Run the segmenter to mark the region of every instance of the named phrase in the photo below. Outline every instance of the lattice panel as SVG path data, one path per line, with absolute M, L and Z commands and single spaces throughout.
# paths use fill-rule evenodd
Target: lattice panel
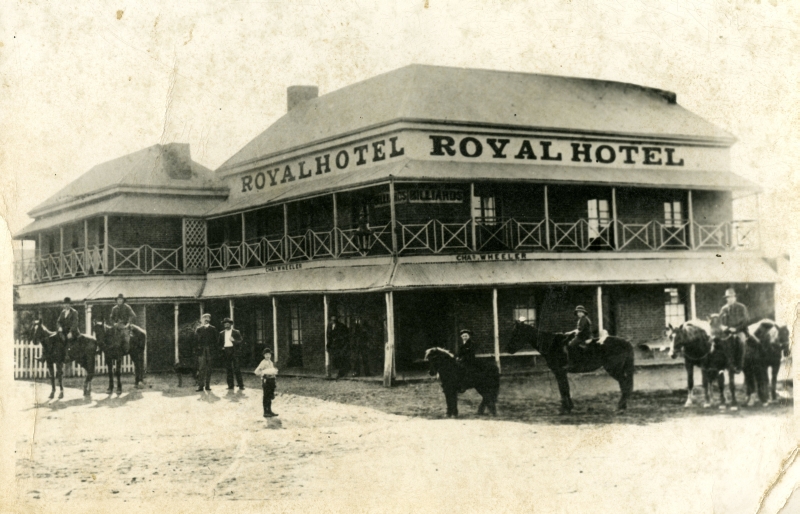
M 183 221 L 184 227 L 185 266 L 187 270 L 204 270 L 206 266 L 206 245 L 207 237 L 206 224 L 205 220 L 199 219 L 185 219 Z

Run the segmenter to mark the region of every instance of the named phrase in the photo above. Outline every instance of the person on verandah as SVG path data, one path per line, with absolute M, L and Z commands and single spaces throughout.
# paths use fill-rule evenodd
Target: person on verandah
M 587 343 L 591 342 L 592 338 L 592 326 L 591 321 L 586 310 L 582 305 L 578 305 L 574 311 L 577 317 L 577 324 L 576 329 L 567 334 L 574 334 L 572 339 L 564 347 L 564 351 L 566 358 L 566 364 L 564 369 L 570 371 L 575 367 L 571 364 L 569 348 L 584 348 Z

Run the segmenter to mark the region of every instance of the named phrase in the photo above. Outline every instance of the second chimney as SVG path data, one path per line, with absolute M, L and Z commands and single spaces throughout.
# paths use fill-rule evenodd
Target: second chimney
M 287 111 L 290 111 L 303 103 L 318 97 L 318 86 L 306 86 L 296 85 L 287 87 Z

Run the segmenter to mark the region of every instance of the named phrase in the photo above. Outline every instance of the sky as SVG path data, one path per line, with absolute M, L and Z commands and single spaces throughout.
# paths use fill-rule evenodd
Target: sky
M 795 253 L 800 236 L 800 147 L 796 144 L 800 123 L 800 88 L 798 82 L 800 47 L 800 5 L 784 0 L 722 1 L 469 1 L 387 1 L 213 2 L 209 1 L 161 2 L 98 1 L 16 2 L 0 0 L 0 166 L 4 179 L 0 212 L 12 234 L 31 222 L 25 213 L 94 165 L 157 143 L 189 142 L 194 160 L 214 169 L 286 112 L 286 87 L 295 84 L 318 84 L 321 94 L 411 63 L 420 63 L 566 75 L 635 83 L 676 92 L 679 104 L 730 132 L 738 139 L 732 150 L 732 171 L 760 184 L 765 189 L 758 202 L 764 248 L 769 255 Z

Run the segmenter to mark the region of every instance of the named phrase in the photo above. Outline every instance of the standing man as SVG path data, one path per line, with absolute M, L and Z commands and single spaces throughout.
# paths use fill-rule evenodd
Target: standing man
M 124 353 L 130 353 L 130 336 L 131 338 L 130 325 L 136 320 L 136 316 L 132 308 L 127 303 L 121 292 L 116 299 L 116 304 L 111 310 L 110 320 L 115 330 L 117 337 L 122 337 L 124 344 Z
M 747 308 L 744 304 L 737 302 L 737 297 L 735 289 L 729 287 L 725 293 L 726 305 L 723 306 L 719 314 L 719 321 L 725 331 L 732 336 L 734 336 L 737 343 L 735 355 L 733 356 L 734 362 L 735 372 L 739 373 L 743 366 L 744 354 L 744 350 L 748 337 L 748 332 L 749 314 Z
M 195 339 L 196 343 L 195 352 L 198 368 L 197 391 L 211 391 L 210 387 L 211 369 L 211 360 L 212 352 L 218 343 L 219 337 L 219 333 L 215 327 L 210 324 L 211 315 L 206 313 L 201 316 L 201 324 L 195 331 Z
M 577 325 L 575 330 L 569 333 L 574 334 L 572 339 L 564 347 L 564 352 L 566 356 L 566 364 L 564 369 L 569 370 L 573 369 L 570 362 L 569 348 L 579 347 L 584 348 L 586 344 L 592 340 L 592 326 L 586 310 L 582 305 L 578 305 L 574 311 L 577 318 Z
M 338 323 L 338 319 L 336 315 L 331 315 L 328 330 L 328 350 L 331 355 L 333 364 L 337 369 L 337 379 L 345 376 L 350 370 L 350 346 L 348 326 Z
M 57 321 L 57 332 L 61 341 L 64 346 L 64 354 L 63 359 L 66 363 L 68 359 L 66 352 L 66 347 L 75 339 L 80 335 L 79 327 L 78 312 L 71 306 L 71 298 L 65 297 L 62 306 L 62 310 Z M 58 358 L 61 359 L 60 355 Z
M 240 352 L 240 346 L 242 342 L 242 337 L 239 331 L 233 328 L 233 320 L 226 317 L 223 321 L 224 330 L 220 332 L 219 338 L 223 344 L 223 351 L 225 356 L 228 390 L 234 390 L 234 374 L 237 384 L 240 391 L 244 390 L 243 379 L 239 364 Z

